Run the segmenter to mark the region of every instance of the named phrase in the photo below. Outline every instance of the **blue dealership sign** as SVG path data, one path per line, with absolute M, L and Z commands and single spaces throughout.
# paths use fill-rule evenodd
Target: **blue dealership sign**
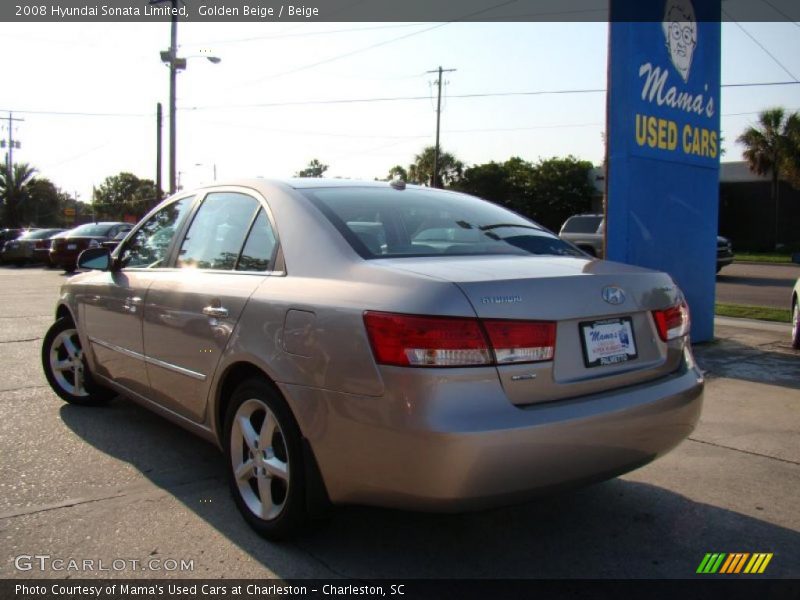
M 720 0 L 661 0 L 642 2 L 612 0 L 609 50 L 607 258 L 667 271 L 684 291 L 692 313 L 692 338 L 696 341 L 712 340 L 714 305 L 718 211 L 720 135 L 719 116 L 720 82 Z

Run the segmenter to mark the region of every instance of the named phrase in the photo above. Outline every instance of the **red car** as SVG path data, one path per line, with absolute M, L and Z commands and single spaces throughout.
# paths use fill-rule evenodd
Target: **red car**
M 131 223 L 115 222 L 98 222 L 84 224 L 68 232 L 65 236 L 53 239 L 50 251 L 50 259 L 52 264 L 60 267 L 70 274 L 76 269 L 78 255 L 85 249 L 100 246 L 106 241 L 113 239 L 120 233 L 129 231 L 133 227 Z

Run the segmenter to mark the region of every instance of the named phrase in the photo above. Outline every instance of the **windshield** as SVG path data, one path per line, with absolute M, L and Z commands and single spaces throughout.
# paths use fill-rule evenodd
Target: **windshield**
M 69 232 L 69 237 L 92 236 L 102 237 L 107 236 L 109 230 L 113 228 L 116 224 L 105 224 L 89 223 L 78 227 Z
M 556 255 L 583 256 L 580 252 L 537 224 L 492 203 L 466 195 L 422 189 L 395 190 L 388 188 L 328 188 L 301 190 L 325 215 L 358 253 L 365 258 L 385 258 L 405 256 L 472 255 L 502 254 L 523 255 Z

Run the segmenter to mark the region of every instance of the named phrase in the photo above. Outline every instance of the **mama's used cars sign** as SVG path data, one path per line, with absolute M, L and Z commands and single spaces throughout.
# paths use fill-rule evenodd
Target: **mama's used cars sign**
M 694 318 L 692 334 L 694 340 L 712 339 L 716 244 L 718 209 L 720 50 L 720 0 L 652 0 L 645 2 L 611 0 L 608 113 L 608 161 L 607 250 L 608 258 L 668 271 L 685 292 Z

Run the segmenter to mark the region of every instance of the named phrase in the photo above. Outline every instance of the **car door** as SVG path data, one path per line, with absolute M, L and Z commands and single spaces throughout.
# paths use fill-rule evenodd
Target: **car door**
M 101 273 L 90 283 L 83 286 L 79 302 L 81 316 L 94 358 L 96 373 L 113 381 L 134 393 L 147 396 L 150 390 L 144 359 L 142 324 L 145 297 L 155 275 L 163 270 L 171 241 L 192 204 L 193 197 L 184 197 L 165 206 L 143 223 L 117 255 L 121 268 Z M 161 244 L 153 244 L 155 238 Z
M 196 422 L 204 420 L 210 383 L 225 347 L 248 300 L 271 267 L 277 241 L 262 204 L 253 194 L 239 191 L 212 191 L 205 196 L 177 249 L 174 270 L 157 276 L 150 286 L 145 307 L 143 330 L 147 368 L 153 399 L 173 411 Z

